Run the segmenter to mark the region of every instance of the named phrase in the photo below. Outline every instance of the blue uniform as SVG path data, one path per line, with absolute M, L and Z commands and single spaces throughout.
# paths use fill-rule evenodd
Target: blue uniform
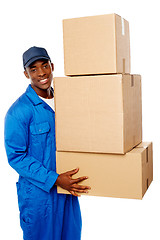
M 54 184 L 58 176 L 56 172 L 56 157 L 55 153 L 56 149 L 55 134 L 55 114 L 48 104 L 43 101 L 29 85 L 26 91 L 11 107 L 6 114 L 5 123 L 5 145 L 9 163 L 19 174 L 19 180 L 17 183 L 17 189 L 20 214 L 20 222 L 23 233 L 24 240 L 81 240 L 81 216 L 78 198 L 72 195 L 57 194 L 57 189 Z

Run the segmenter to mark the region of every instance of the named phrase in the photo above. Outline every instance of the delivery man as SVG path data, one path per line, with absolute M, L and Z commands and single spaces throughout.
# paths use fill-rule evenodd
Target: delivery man
M 17 190 L 20 215 L 20 222 L 23 233 L 23 240 L 81 240 L 81 214 L 77 196 L 82 193 L 87 192 L 90 188 L 87 186 L 77 184 L 88 178 L 84 176 L 73 180 L 72 176 L 78 172 L 79 168 L 60 174 L 56 173 L 56 160 L 55 123 L 54 100 L 54 92 L 51 86 L 53 75 L 54 66 L 47 52 L 44 48 L 34 47 L 30 47 L 23 55 L 24 74 L 30 80 L 30 84 L 23 95 L 20 96 L 13 104 L 8 111 L 5 118 L 5 145 L 9 164 L 19 173 L 19 179 L 17 183 Z M 57 185 L 69 191 L 72 194 L 57 194 Z

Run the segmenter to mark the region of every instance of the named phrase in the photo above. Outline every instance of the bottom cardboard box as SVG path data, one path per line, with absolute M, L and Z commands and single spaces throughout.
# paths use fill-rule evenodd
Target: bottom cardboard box
M 125 198 L 138 199 L 142 199 L 153 179 L 153 159 L 152 142 L 143 142 L 130 151 L 123 155 L 111 154 L 90 153 L 74 152 L 56 152 L 57 170 L 59 174 L 79 167 L 79 172 L 72 177 L 75 178 L 82 176 L 87 176 L 90 177 L 81 184 L 90 186 L 91 190 L 86 195 L 97 196 L 112 197 Z M 69 192 L 59 187 L 57 187 L 58 194 L 59 193 L 69 194 Z

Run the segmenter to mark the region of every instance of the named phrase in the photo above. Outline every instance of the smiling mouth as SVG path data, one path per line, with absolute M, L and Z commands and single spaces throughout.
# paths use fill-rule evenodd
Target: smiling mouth
M 48 78 L 38 81 L 43 84 L 47 83 L 48 82 Z

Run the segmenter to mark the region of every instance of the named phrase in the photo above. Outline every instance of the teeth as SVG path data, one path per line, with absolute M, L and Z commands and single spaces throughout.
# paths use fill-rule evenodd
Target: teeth
M 42 83 L 46 81 L 48 79 L 44 79 L 39 81 L 42 82 Z

